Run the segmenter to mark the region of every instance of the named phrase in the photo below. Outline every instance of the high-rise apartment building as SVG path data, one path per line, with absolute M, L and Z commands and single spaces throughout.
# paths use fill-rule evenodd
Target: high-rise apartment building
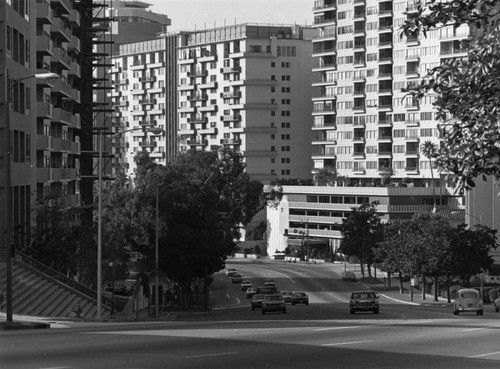
M 8 0 L 0 2 L 0 32 L 3 36 L 0 41 L 0 77 L 1 81 L 0 104 L 0 210 L 0 244 L 4 250 L 7 243 L 22 247 L 28 245 L 30 225 L 32 218 L 31 210 L 34 200 L 50 194 L 56 196 L 66 208 L 80 205 L 80 187 L 79 170 L 81 123 L 78 107 L 80 102 L 79 80 L 81 71 L 79 63 L 80 41 L 77 35 L 80 24 L 80 8 L 76 8 L 73 1 L 65 0 L 12 1 Z M 55 73 L 60 77 L 50 80 L 38 78 L 49 73 Z
M 167 60 L 166 46 L 172 37 L 168 36 L 149 40 L 119 45 L 117 54 L 112 58 L 114 66 L 111 70 L 113 89 L 111 93 L 115 110 L 112 118 L 125 134 L 115 139 L 114 149 L 121 159 L 120 168 L 132 176 L 136 167 L 134 160 L 135 155 L 140 151 L 147 150 L 151 158 L 160 164 L 164 164 L 171 159 L 176 150 L 171 131 L 176 122 L 176 109 L 172 105 L 171 98 L 176 99 L 176 64 L 174 59 Z M 160 135 L 152 135 L 147 133 L 149 127 L 161 128 L 164 132 Z M 172 39 L 175 43 L 176 36 Z
M 313 129 L 315 133 L 313 158 L 315 171 L 324 168 L 337 170 L 338 174 L 352 178 L 355 185 L 376 185 L 383 174 L 391 174 L 394 182 L 411 182 L 416 186 L 431 186 L 433 173 L 439 179 L 437 172 L 431 173 L 429 161 L 421 152 L 421 147 L 426 140 L 438 144 L 438 128 L 432 103 L 434 98 L 431 94 L 418 101 L 407 95 L 400 90 L 416 82 L 430 70 L 449 57 L 462 57 L 466 55 L 460 45 L 460 40 L 471 35 L 468 26 L 464 25 L 456 28 L 452 26 L 430 30 L 426 36 L 408 37 L 401 34 L 401 26 L 405 20 L 418 14 L 420 0 L 400 1 L 361 1 L 315 0 L 313 10 L 315 27 L 319 32 L 313 47 L 314 66 Z
M 180 34 L 178 48 L 179 80 L 178 92 L 179 136 L 179 150 L 208 150 L 226 146 L 242 154 L 249 174 L 255 179 L 268 183 L 279 178 L 311 178 L 311 111 L 312 29 L 298 26 L 285 26 L 242 24 Z
M 158 88 L 153 88 L 153 79 L 159 68 L 164 67 L 164 60 L 165 50 L 160 48 L 163 41 L 157 37 L 165 32 L 171 22 L 168 16 L 152 12 L 148 9 L 151 4 L 141 1 L 113 1 L 101 0 L 100 3 L 106 3 L 106 7 L 102 11 L 104 19 L 109 21 L 108 26 L 100 39 L 108 43 L 112 46 L 107 48 L 105 43 L 96 46 L 96 50 L 104 55 L 106 68 L 98 72 L 97 79 L 102 81 L 102 87 L 94 92 L 98 101 L 106 101 L 107 105 L 103 114 L 95 114 L 94 119 L 96 127 L 106 133 L 103 138 L 104 166 L 104 174 L 115 178 L 117 171 L 127 171 L 129 162 L 133 164 L 133 155 L 124 154 L 134 152 L 126 147 L 132 144 L 137 143 L 137 131 L 129 135 L 123 134 L 116 134 L 132 128 L 139 118 L 137 114 L 133 117 L 128 113 L 139 106 L 143 109 L 148 109 L 152 108 L 141 95 L 145 93 L 144 89 L 152 88 L 151 97 L 161 99 L 159 95 L 164 94 L 164 82 L 155 83 Z M 165 153 L 158 148 L 157 153 L 150 152 L 159 159 L 164 158 Z M 153 117 L 147 116 L 140 120 L 143 125 Z M 138 65 L 147 59 L 151 58 L 151 64 Z M 146 79 L 146 75 L 141 72 L 147 70 L 147 77 L 151 75 L 154 77 Z M 157 112 L 154 118 L 161 114 Z M 140 81 L 137 77 L 141 73 Z M 135 93 L 129 93 L 134 89 Z

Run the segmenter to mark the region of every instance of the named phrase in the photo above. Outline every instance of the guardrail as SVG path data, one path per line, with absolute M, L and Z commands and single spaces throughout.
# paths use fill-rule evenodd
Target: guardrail
M 97 301 L 97 292 L 77 282 L 63 274 L 51 268 L 27 255 L 20 251 L 15 250 L 15 254 L 16 258 L 29 265 L 41 273 L 72 289 L 92 300 Z M 102 304 L 111 310 L 113 304 L 111 300 L 103 296 L 102 297 Z

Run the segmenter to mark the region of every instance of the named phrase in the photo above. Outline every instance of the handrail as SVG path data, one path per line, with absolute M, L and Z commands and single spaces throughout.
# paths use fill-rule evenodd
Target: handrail
M 63 274 L 53 269 L 33 258 L 29 256 L 18 250 L 15 250 L 15 256 L 21 258 L 19 259 L 45 275 L 50 277 L 54 279 L 60 283 L 69 287 L 83 295 L 97 302 L 97 292 L 77 282 Z M 112 301 L 106 297 L 102 296 L 102 304 L 111 310 L 112 307 Z

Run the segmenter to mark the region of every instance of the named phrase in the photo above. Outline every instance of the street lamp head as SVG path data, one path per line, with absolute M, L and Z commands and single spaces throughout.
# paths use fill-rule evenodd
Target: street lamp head
M 159 135 L 163 133 L 164 131 L 163 129 L 156 127 L 149 127 L 151 128 L 147 128 L 146 131 L 147 132 L 151 133 L 155 135 Z
M 45 80 L 59 78 L 61 77 L 56 73 L 51 72 L 49 73 L 42 73 L 34 74 L 34 76 L 33 77 L 37 79 Z

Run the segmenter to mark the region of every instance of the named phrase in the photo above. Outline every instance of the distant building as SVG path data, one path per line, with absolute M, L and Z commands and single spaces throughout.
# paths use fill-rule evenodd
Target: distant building
M 327 250 L 332 256 L 338 249 L 342 236 L 341 231 L 342 219 L 348 217 L 353 207 L 358 207 L 364 204 L 378 201 L 377 210 L 382 222 L 386 222 L 396 219 L 411 219 L 414 213 L 434 210 L 432 203 L 433 192 L 432 188 L 416 187 L 349 187 L 317 186 L 283 186 L 283 197 L 277 208 L 267 207 L 268 239 L 268 254 L 273 255 L 278 251 L 283 252 L 287 247 L 297 248 L 305 244 Z M 463 198 L 454 194 L 451 188 L 437 190 L 437 195 L 446 206 L 447 210 L 437 210 L 441 215 L 449 220 L 453 226 L 464 222 L 460 212 L 464 209 Z
M 178 48 L 179 80 L 178 92 L 179 134 L 179 150 L 183 152 L 191 149 L 210 150 L 222 146 L 226 146 L 243 155 L 247 171 L 255 179 L 268 183 L 279 178 L 311 178 L 311 131 L 310 127 L 311 95 L 311 76 L 312 30 L 304 27 L 268 25 L 243 24 L 180 34 Z

